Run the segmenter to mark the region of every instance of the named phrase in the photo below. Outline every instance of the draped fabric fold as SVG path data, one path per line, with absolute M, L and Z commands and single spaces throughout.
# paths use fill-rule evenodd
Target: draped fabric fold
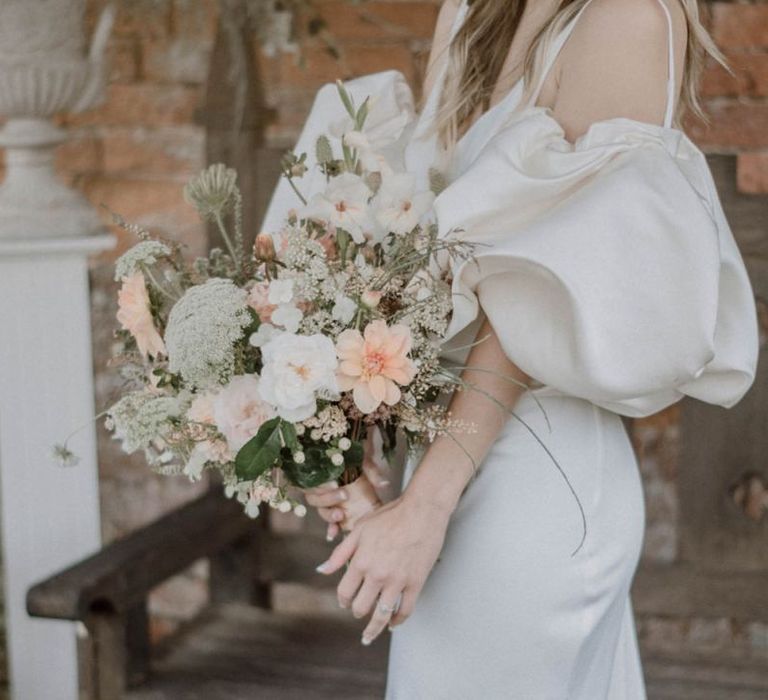
M 457 336 L 483 309 L 509 358 L 533 378 L 561 393 L 577 396 L 623 415 L 639 416 L 654 413 L 686 395 L 728 407 L 737 402 L 753 382 L 757 355 L 757 330 L 752 291 L 744 265 L 721 208 L 704 156 L 680 131 L 621 118 L 596 123 L 572 145 L 548 109 L 538 107 L 512 116 L 434 202 L 441 234 L 460 228 L 465 239 L 482 244 L 474 259 L 454 270 L 454 313 L 448 337 Z
M 622 118 L 597 122 L 572 145 L 547 108 L 533 107 L 514 112 L 482 142 L 460 143 L 450 183 L 434 200 L 441 236 L 460 229 L 464 239 L 480 244 L 474 259 L 453 269 L 454 312 L 448 337 L 455 348 L 470 340 L 483 309 L 509 358 L 548 390 L 583 398 L 622 415 L 641 416 L 660 410 L 686 395 L 727 407 L 737 402 L 753 382 L 757 358 L 757 326 L 753 295 L 744 265 L 726 220 L 704 155 L 681 131 Z M 359 105 L 367 95 L 375 96 L 369 134 L 396 170 L 414 154 L 425 172 L 434 154 L 430 143 L 411 138 L 418 121 L 410 88 L 399 71 L 384 71 L 344 83 Z M 346 117 L 333 85 L 327 85 L 319 91 L 295 150 L 308 152 L 309 174 L 298 183 L 308 197 L 323 186 L 324 178 L 315 166 L 314 143 L 318 135 Z M 278 185 L 264 221 L 264 229 L 277 234 L 288 209 L 297 206 L 297 198 L 285 181 Z M 426 172 L 415 174 L 425 183 Z

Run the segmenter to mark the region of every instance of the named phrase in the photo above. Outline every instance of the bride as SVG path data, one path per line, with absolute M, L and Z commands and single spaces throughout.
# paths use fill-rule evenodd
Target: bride
M 629 593 L 643 539 L 644 507 L 638 467 L 620 416 L 645 416 L 688 396 L 728 407 L 739 401 L 754 379 L 758 335 L 751 289 L 703 156 L 676 125 L 686 107 L 698 112 L 695 83 L 705 54 L 719 55 L 699 21 L 695 0 L 445 0 L 438 17 L 420 114 L 413 112 L 411 91 L 395 70 L 350 80 L 348 88 L 359 100 L 376 93 L 376 109 L 393 109 L 391 151 L 400 147 L 401 165 L 427 181 L 437 167 L 447 183 L 434 202 L 440 233 L 457 228 L 484 245 L 476 260 L 453 271 L 454 309 L 449 336 L 470 389 L 453 395 L 451 416 L 477 426 L 458 443 L 447 437 L 436 438 L 417 463 L 407 464 L 403 493 L 385 504 L 378 501 L 375 475 L 344 488 L 331 483 L 306 493 L 335 534 L 340 525 L 350 531 L 318 570 L 327 575 L 341 572 L 337 600 L 357 618 L 368 618 L 361 643 L 370 645 L 386 628 L 393 630 L 386 697 L 392 700 L 491 699 L 637 700 L 645 695 Z M 336 113 L 325 87 L 318 95 L 300 141 L 307 150 Z M 287 210 L 279 187 L 265 224 Z

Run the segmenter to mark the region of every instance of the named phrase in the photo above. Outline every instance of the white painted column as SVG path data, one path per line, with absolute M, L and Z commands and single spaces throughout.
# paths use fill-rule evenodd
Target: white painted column
M 112 245 L 112 237 L 105 234 L 96 214 L 80 194 L 59 183 L 53 171 L 54 148 L 66 138 L 66 133 L 50 124 L 49 117 L 62 112 L 78 112 L 95 104 L 103 94 L 104 72 L 101 59 L 112 22 L 113 10 L 109 7 L 96 28 L 88 52 L 83 27 L 84 0 L 1 0 L 0 5 L 0 115 L 7 119 L 0 133 L 0 146 L 6 149 L 7 174 L 0 188 L 0 521 L 11 692 L 14 700 L 77 700 L 78 694 L 76 635 L 74 623 L 32 619 L 26 614 L 25 599 L 29 586 L 91 553 L 101 545 L 94 414 L 89 292 L 87 256 Z M 76 466 L 62 468 L 53 457 L 52 447 L 83 423 L 87 426 L 70 441 L 80 460 Z
M 93 552 L 101 545 L 95 436 L 87 255 L 111 245 L 110 235 L 89 238 L 27 242 L 0 242 L 0 507 L 7 633 L 12 697 L 17 700 L 74 700 L 78 697 L 75 623 L 40 620 L 28 617 L 25 608 L 25 595 L 30 585 Z M 52 445 L 63 440 L 74 428 L 87 424 L 70 442 L 81 461 L 74 467 L 62 467 L 52 458 Z

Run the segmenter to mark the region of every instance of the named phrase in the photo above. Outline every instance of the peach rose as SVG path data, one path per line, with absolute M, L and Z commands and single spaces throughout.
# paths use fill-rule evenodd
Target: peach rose
M 388 327 L 383 320 L 374 320 L 366 326 L 363 334 L 353 329 L 344 330 L 337 339 L 336 350 L 340 363 L 336 377 L 341 391 L 352 391 L 355 404 L 364 414 L 372 413 L 383 403 L 392 406 L 400 400 L 401 394 L 398 384 L 402 386 L 411 383 L 416 373 L 416 367 L 408 357 L 412 341 L 410 331 L 406 326 L 398 324 Z
M 117 319 L 125 330 L 129 331 L 136 341 L 139 351 L 145 359 L 149 355 L 156 357 L 161 354 L 167 354 L 165 344 L 155 326 L 150 309 L 150 301 L 144 277 L 140 271 L 122 278 L 122 286 L 118 293 L 118 306 Z

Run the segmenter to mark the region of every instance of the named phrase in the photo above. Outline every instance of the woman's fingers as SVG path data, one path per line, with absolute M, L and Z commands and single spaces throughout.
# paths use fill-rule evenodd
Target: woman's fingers
M 337 587 L 337 597 L 339 606 L 346 609 L 350 607 L 363 581 L 363 573 L 356 567 L 351 565 L 345 573 Z
M 328 559 L 316 568 L 318 572 L 326 575 L 331 574 L 340 569 L 350 559 L 356 550 L 359 538 L 359 531 L 352 531 L 340 544 L 336 546 Z
M 318 508 L 318 513 L 322 520 L 333 525 L 339 523 L 345 519 L 346 515 L 345 511 L 341 508 L 335 507 L 337 508 Z
M 381 582 L 373 580 L 369 575 L 364 580 L 352 603 L 351 608 L 353 616 L 358 619 L 366 616 L 372 610 L 381 590 Z
M 334 540 L 338 535 L 340 531 L 340 526 L 335 523 L 330 523 L 327 528 L 326 535 L 326 541 L 330 542 Z
M 384 588 L 379 596 L 374 612 L 362 635 L 362 644 L 366 646 L 371 644 L 390 623 L 394 612 L 398 609 L 401 596 L 401 592 L 395 587 L 389 586 Z
M 305 493 L 305 501 L 311 506 L 318 508 L 328 508 L 334 506 L 340 505 L 348 500 L 348 495 L 344 488 L 335 488 L 323 490 L 307 490 Z
M 419 591 L 413 587 L 407 587 L 402 593 L 402 595 L 398 609 L 391 619 L 390 624 L 390 628 L 403 623 L 413 612 Z

